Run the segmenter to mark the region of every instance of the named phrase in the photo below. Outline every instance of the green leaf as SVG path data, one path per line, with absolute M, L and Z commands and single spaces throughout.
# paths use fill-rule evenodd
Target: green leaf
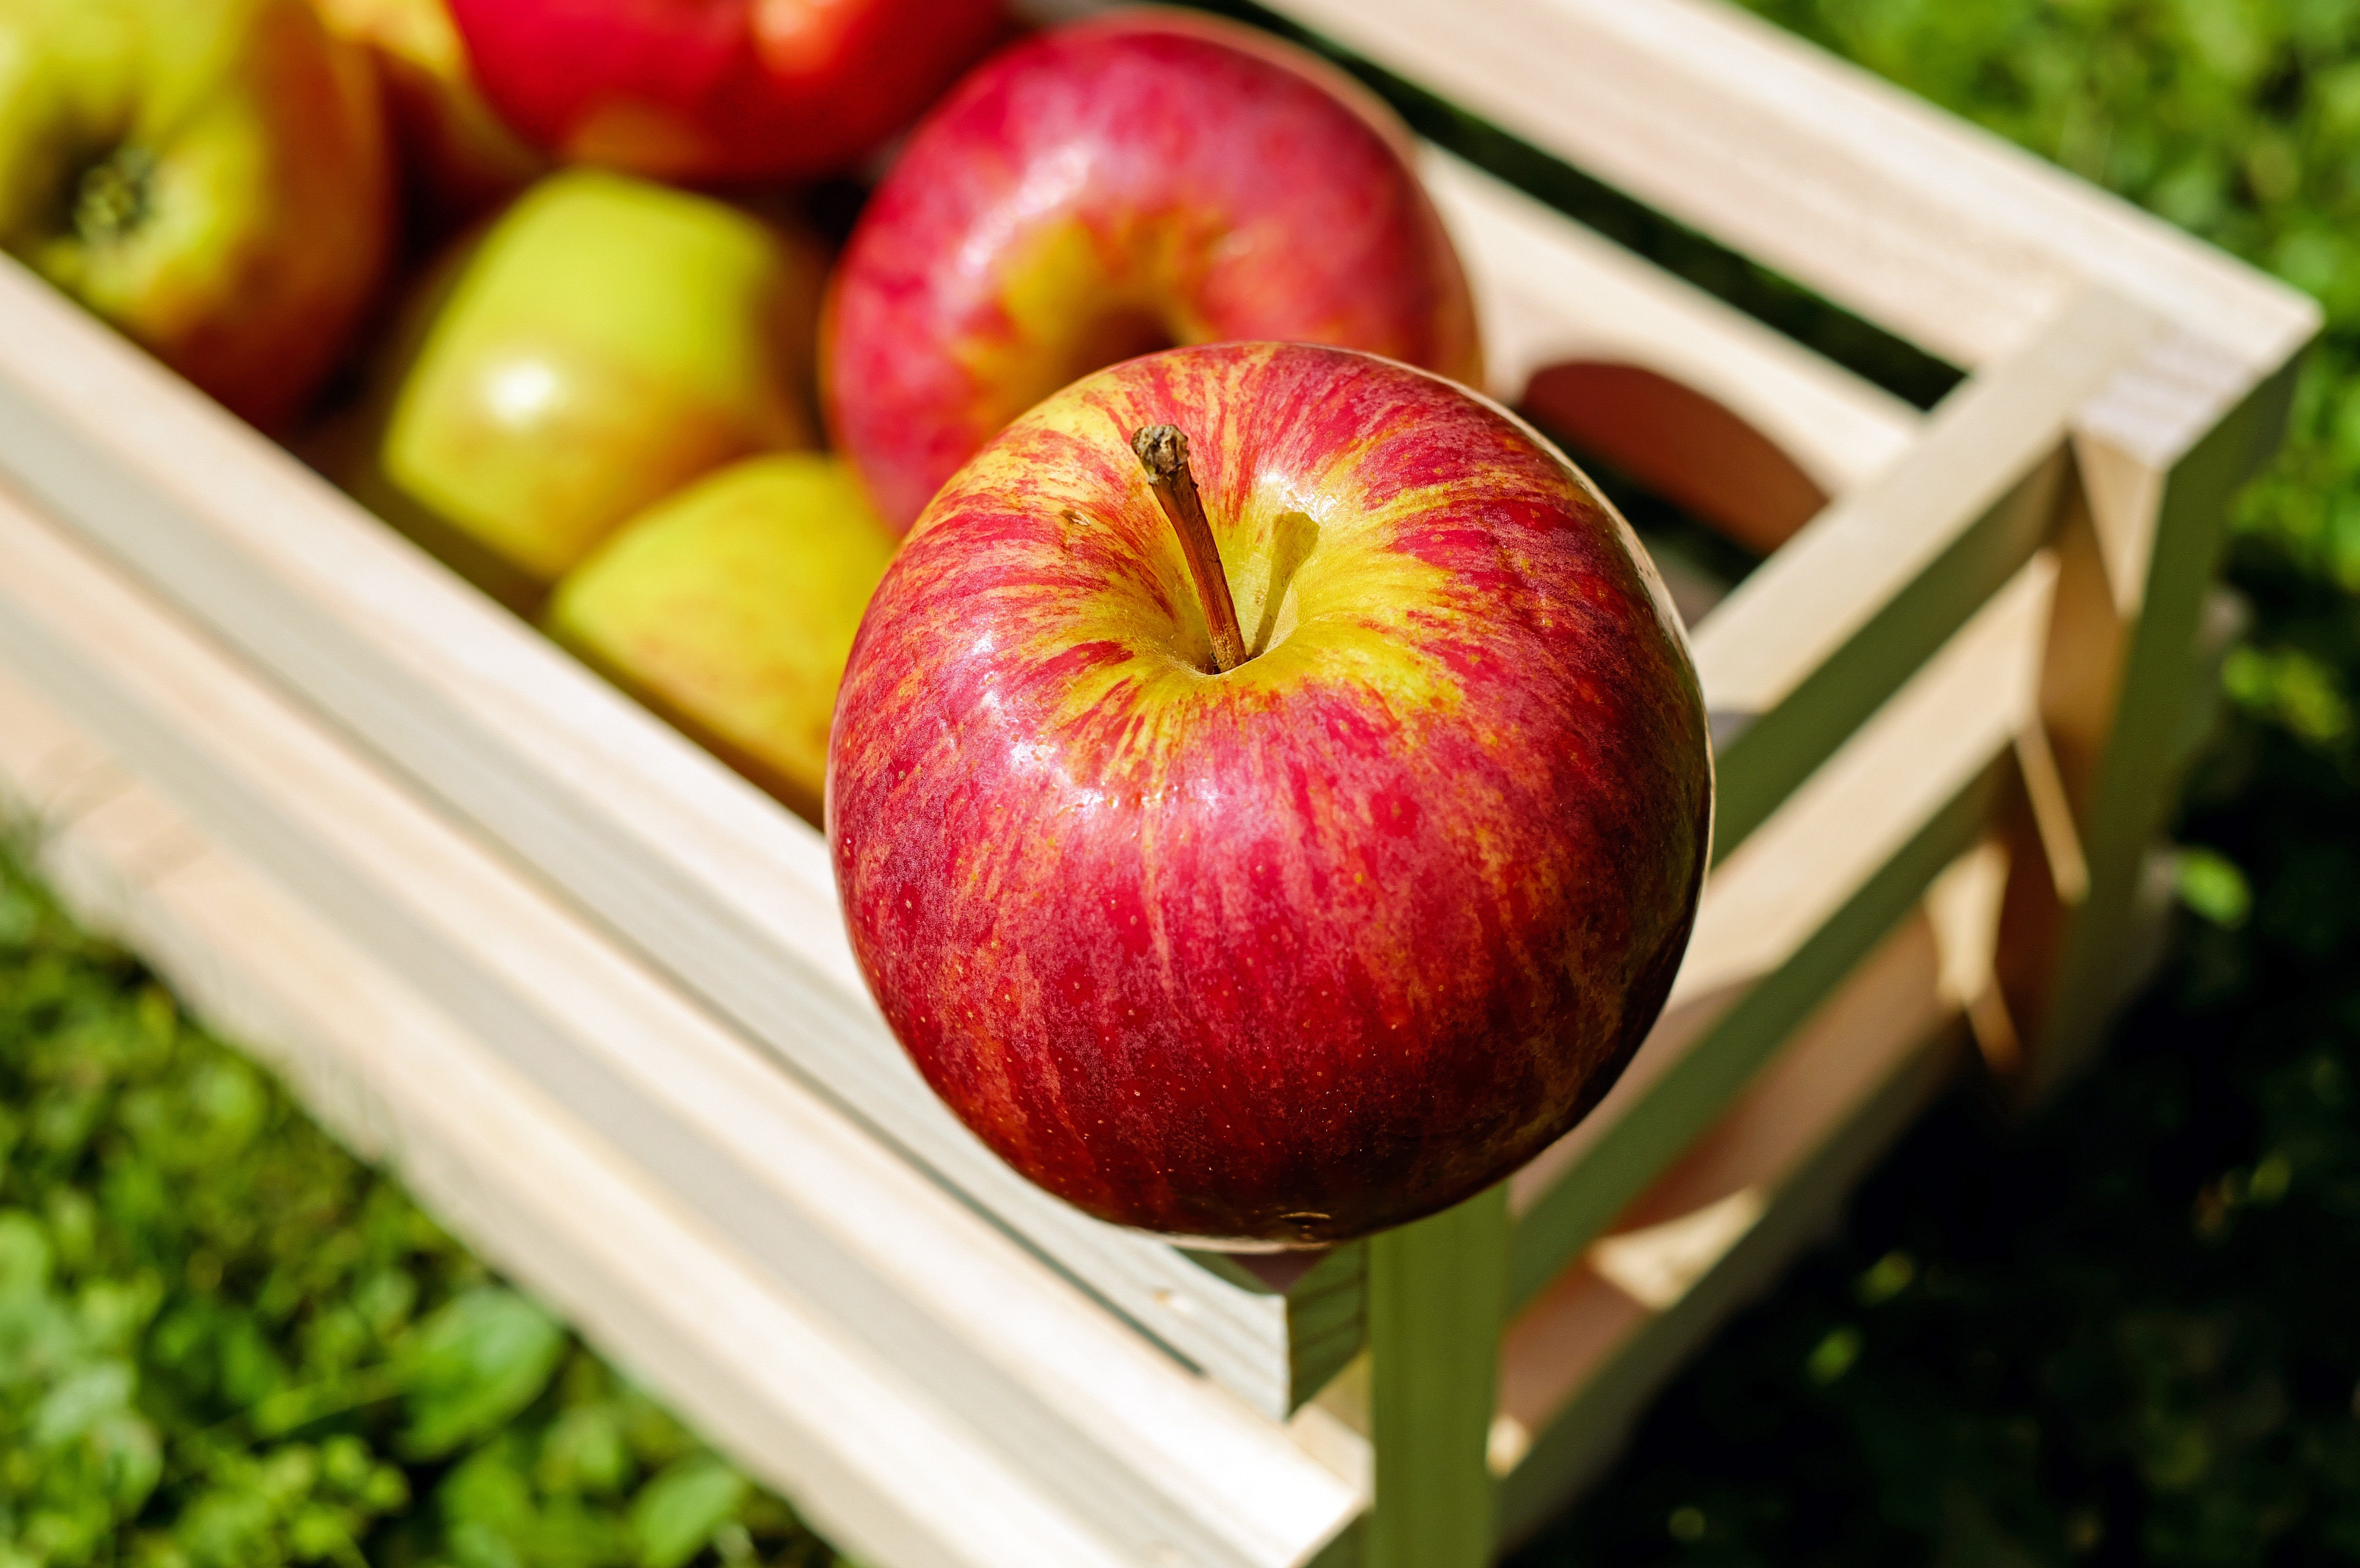
M 33 1215 L 16 1210 L 0 1211 L 0 1302 L 17 1301 L 40 1297 L 48 1290 L 54 1258 L 45 1227 Z
M 193 1568 L 251 1568 L 277 1563 L 279 1556 L 273 1544 L 275 1516 L 269 1502 L 251 1488 L 233 1484 L 208 1488 L 195 1498 L 182 1513 L 173 1531 L 176 1544 L 185 1552 Z
M 2231 929 L 2242 924 L 2250 912 L 2253 899 L 2244 874 L 2234 863 L 2212 850 L 2191 845 L 2179 851 L 2175 865 L 2175 880 L 2180 898 L 2191 910 L 2214 925 Z
M 81 1438 L 103 1419 L 127 1410 L 137 1379 L 133 1367 L 119 1362 L 104 1362 L 84 1367 L 59 1380 L 37 1407 L 28 1437 L 36 1448 L 55 1448 Z
M 162 1477 L 163 1457 L 160 1437 L 152 1423 L 126 1410 L 98 1419 L 86 1436 L 86 1446 L 94 1462 L 99 1484 L 119 1520 L 135 1517 Z
M 564 1410 L 544 1435 L 535 1475 L 544 1493 L 607 1495 L 620 1490 L 628 1481 L 634 1465 L 626 1436 L 623 1410 L 612 1400 L 601 1400 Z
M 748 1493 L 748 1482 L 719 1459 L 704 1454 L 679 1461 L 649 1483 L 635 1498 L 630 1512 L 630 1525 L 637 1545 L 639 1568 L 682 1568 L 738 1509 Z
M 529 1406 L 547 1385 L 565 1349 L 564 1330 L 547 1313 L 515 1290 L 485 1286 L 459 1295 L 417 1325 L 405 1342 L 399 1370 L 408 1392 L 409 1425 L 402 1438 L 403 1450 L 420 1458 L 442 1455 L 498 1429 Z

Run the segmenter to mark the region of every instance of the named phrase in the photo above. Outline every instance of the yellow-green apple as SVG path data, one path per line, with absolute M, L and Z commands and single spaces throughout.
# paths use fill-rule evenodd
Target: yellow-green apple
M 487 93 L 512 126 L 563 157 L 667 179 L 705 181 L 809 177 L 847 168 L 914 117 L 1008 27 L 1000 0 L 449 0 Z
M 1304 340 L 1369 350 L 1470 381 L 1480 379 L 1473 307 L 1456 253 L 1408 161 L 1406 134 L 1379 103 L 1311 56 L 1233 24 L 1153 12 L 1095 19 L 1038 36 L 999 55 L 971 74 L 921 125 L 864 211 L 832 286 L 822 358 L 829 426 L 890 525 L 906 528 L 938 486 L 1005 422 L 1082 374 L 1153 348 L 1230 339 Z
M 0 245 L 239 414 L 268 428 L 283 426 L 336 362 L 374 294 L 389 250 L 392 176 L 372 71 L 359 52 L 329 34 L 301 0 L 14 0 L 0 11 Z
M 532 181 L 546 168 L 546 159 L 505 125 L 478 90 L 444 0 L 311 0 L 331 29 L 366 48 L 377 61 L 406 172 L 414 183 L 429 227 L 440 232 L 483 211 Z
M 632 515 L 706 471 L 758 452 L 809 447 L 813 430 L 803 395 L 824 262 L 812 241 L 720 201 L 600 170 L 565 170 L 535 185 L 425 280 L 367 402 L 325 466 L 360 498 L 520 609 Z
M 1562 1134 L 1604 1093 L 1656 1018 L 1685 948 L 1708 855 L 1712 780 L 1702 699 L 1679 626 L 1644 552 L 1608 502 L 1528 425 L 1455 384 L 1394 362 L 1320 345 L 1228 343 L 1166 351 L 1098 372 L 1017 419 L 935 495 L 887 572 L 854 645 L 833 730 L 825 828 L 856 956 L 887 1019 L 931 1085 L 994 1150 L 1041 1185 L 1106 1220 L 1229 1246 L 1317 1246 L 1420 1216 L 1482 1190 Z M 1131 442 L 1162 459 L 1179 448 L 1183 438 L 1224 593 L 1201 593 L 1162 501 Z M 1218 602 L 1233 601 L 1240 662 L 1217 668 Z
M 844 664 L 863 612 L 893 551 L 894 540 L 868 509 L 854 475 L 834 456 L 800 453 L 748 459 L 700 480 L 628 523 L 557 585 L 544 622 L 558 639 L 806 818 L 819 821 L 831 718 Z

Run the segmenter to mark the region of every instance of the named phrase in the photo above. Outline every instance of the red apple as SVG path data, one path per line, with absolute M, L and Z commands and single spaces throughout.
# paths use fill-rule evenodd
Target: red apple
M 1369 350 L 1472 382 L 1480 378 L 1473 307 L 1455 251 L 1407 160 L 1408 137 L 1382 107 L 1314 58 L 1236 25 L 1152 13 L 1092 20 L 1034 38 L 981 66 L 923 123 L 868 206 L 834 282 L 823 368 L 831 427 L 889 524 L 905 528 L 943 482 L 1011 419 L 1084 373 L 1153 348 L 1231 339 L 1301 340 Z
M 996 437 L 930 504 L 883 580 L 853 647 L 831 738 L 826 829 L 855 953 L 884 1015 L 926 1079 L 977 1134 L 1032 1181 L 1106 1220 L 1233 1247 L 1325 1245 L 1435 1212 L 1496 1181 L 1570 1127 L 1607 1089 L 1655 1019 L 1685 948 L 1708 855 L 1712 781 L 1702 699 L 1677 622 L 1644 554 L 1612 507 L 1541 436 L 1499 407 L 1438 377 L 1369 355 L 1312 345 L 1230 343 L 1165 352 L 1106 369 L 1048 399 Z M 1185 434 L 1244 659 L 1216 673 L 1210 616 L 1131 440 L 1162 422 Z
M 814 176 L 847 167 L 912 120 L 1003 31 L 1007 24 L 1000 0 L 449 0 L 487 96 L 518 131 L 560 156 L 672 180 L 724 180 Z

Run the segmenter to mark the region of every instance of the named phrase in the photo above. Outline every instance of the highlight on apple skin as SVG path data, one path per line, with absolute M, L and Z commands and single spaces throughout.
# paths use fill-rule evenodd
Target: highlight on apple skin
M 1686 945 L 1709 853 L 1712 780 L 1704 707 L 1682 633 L 1644 551 L 1610 506 L 1542 437 L 1494 404 L 1410 366 L 1324 346 L 1229 343 L 1142 356 L 1087 377 L 1014 421 L 934 498 L 887 572 L 855 641 L 831 735 L 826 832 L 856 956 L 890 1026 L 929 1083 L 986 1143 L 1034 1182 L 1109 1221 L 1222 1246 L 1328 1245 L 1437 1211 L 1500 1180 L 1571 1127 L 1604 1094 L 1657 1017 Z M 1204 609 L 1131 439 L 1161 422 L 1182 430 L 1249 657 L 1217 675 Z
M 828 424 L 889 525 L 905 529 L 940 485 L 1010 419 L 1087 371 L 1157 348 L 1231 339 L 1308 341 L 1369 350 L 1474 383 L 1481 377 L 1473 306 L 1456 252 L 1408 161 L 1408 136 L 1385 109 L 1313 56 L 1232 24 L 1154 12 L 1095 19 L 1036 36 L 979 66 L 923 121 L 864 211 L 832 286 L 822 355 Z
M 483 88 L 510 125 L 554 155 L 661 179 L 702 182 L 808 178 L 846 169 L 913 119 L 1009 27 L 1001 0 L 448 0 Z
M 358 499 L 510 605 L 530 614 L 551 584 L 630 517 L 712 469 L 758 452 L 810 447 L 814 433 L 804 394 L 823 263 L 815 241 L 726 201 L 602 170 L 577 169 L 552 173 L 445 254 L 415 287 L 402 321 L 381 350 L 367 397 L 317 445 L 316 461 Z

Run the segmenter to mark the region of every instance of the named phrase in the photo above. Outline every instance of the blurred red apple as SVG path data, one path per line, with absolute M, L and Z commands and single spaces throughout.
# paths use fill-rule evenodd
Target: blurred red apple
M 1611 1084 L 1655 1019 L 1684 951 L 1707 861 L 1712 786 L 1704 709 L 1681 630 L 1644 553 L 1607 502 L 1528 425 L 1455 385 L 1390 361 L 1321 346 L 1226 343 L 1136 358 L 1070 387 L 1009 426 L 934 497 L 886 574 L 853 646 L 831 740 L 826 831 L 856 955 L 890 1024 L 930 1083 L 990 1147 L 1037 1183 L 1107 1220 L 1226 1245 L 1325 1245 L 1435 1212 L 1500 1180 L 1573 1125 Z M 1239 631 L 1242 661 L 1217 672 L 1212 614 L 1130 441 L 1162 423 L 1182 432 Z
M 516 191 L 542 172 L 545 160 L 500 121 L 476 86 L 444 0 L 312 0 L 329 27 L 369 50 L 377 62 L 407 172 L 421 199 L 430 226 L 441 233 Z
M 486 93 L 514 128 L 559 156 L 665 179 L 698 181 L 807 177 L 844 169 L 910 122 L 1001 33 L 1006 25 L 1000 0 L 449 0 Z
M 1229 339 L 1301 340 L 1365 349 L 1471 382 L 1480 378 L 1472 305 L 1455 251 L 1407 160 L 1408 136 L 1380 104 L 1313 57 L 1233 24 L 1150 12 L 1077 24 L 1017 45 L 979 68 L 923 123 L 867 208 L 834 281 L 822 366 L 831 429 L 888 524 L 906 528 L 938 486 L 1005 422 L 1082 374 L 1155 348 Z
M 375 293 L 389 248 L 392 182 L 373 71 L 359 51 L 328 33 L 302 0 L 23 0 L 0 9 L 0 245 L 240 415 L 268 428 L 284 426 L 335 362 Z

